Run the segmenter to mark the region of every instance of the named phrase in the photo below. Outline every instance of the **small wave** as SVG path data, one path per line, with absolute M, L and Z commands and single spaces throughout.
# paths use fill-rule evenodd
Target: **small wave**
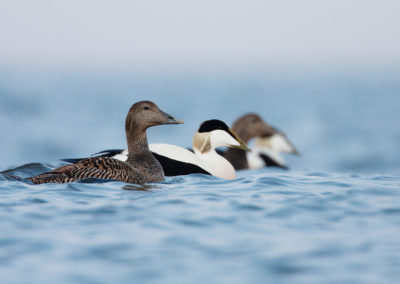
M 0 241 L 0 264 L 8 265 L 9 271 L 25 271 L 27 265 L 36 272 L 32 272 L 33 279 L 39 279 L 39 275 L 46 275 L 52 280 L 72 280 L 66 267 L 74 267 L 74 274 L 98 281 L 110 274 L 93 274 L 93 270 L 118 272 L 120 282 L 127 282 L 133 278 L 144 281 L 148 278 L 140 274 L 149 267 L 157 267 L 158 274 L 152 280 L 168 279 L 175 283 L 183 279 L 179 272 L 190 271 L 185 280 L 197 273 L 208 281 L 216 280 L 210 275 L 221 275 L 218 279 L 227 280 L 217 271 L 226 271 L 232 281 L 241 279 L 245 282 L 257 282 L 261 279 L 296 281 L 307 283 L 310 278 L 319 283 L 329 279 L 340 280 L 336 274 L 355 276 L 374 270 L 380 280 L 391 279 L 386 273 L 400 277 L 398 270 L 399 222 L 400 178 L 394 177 L 306 172 L 280 173 L 260 170 L 241 173 L 238 179 L 230 181 L 204 175 L 193 175 L 169 178 L 159 184 L 134 185 L 111 181 L 93 180 L 66 184 L 46 184 L 36 185 L 0 176 L 0 213 L 2 217 Z M 46 164 L 32 164 L 10 170 L 12 174 L 24 177 L 48 169 Z M 42 263 L 55 263 L 62 274 L 47 275 L 48 267 Z

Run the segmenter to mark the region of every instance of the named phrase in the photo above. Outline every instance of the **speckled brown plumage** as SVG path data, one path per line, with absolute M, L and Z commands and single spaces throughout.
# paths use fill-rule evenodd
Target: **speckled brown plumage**
M 108 179 L 121 181 L 123 182 L 140 184 L 150 182 L 159 182 L 164 179 L 162 170 L 156 165 L 151 166 L 148 171 L 144 170 L 141 166 L 136 168 L 129 163 L 123 162 L 112 158 L 102 157 L 100 158 L 91 158 L 80 161 L 76 164 L 64 166 L 51 172 L 41 174 L 37 176 L 30 178 L 32 182 L 37 184 L 42 183 L 66 183 L 88 178 Z
M 63 166 L 52 171 L 29 178 L 34 184 L 49 183 L 64 183 L 71 182 L 87 178 L 107 179 L 139 184 L 154 182 L 159 182 L 164 180 L 164 174 L 163 169 L 158 161 L 154 157 L 150 151 L 148 145 L 146 133 L 146 129 L 152 126 L 166 124 L 177 124 L 182 122 L 163 112 L 153 103 L 148 101 L 142 101 L 133 105 L 128 113 L 125 124 L 126 133 L 129 152 L 128 158 L 126 162 L 107 157 L 96 157 L 82 160 L 75 164 Z

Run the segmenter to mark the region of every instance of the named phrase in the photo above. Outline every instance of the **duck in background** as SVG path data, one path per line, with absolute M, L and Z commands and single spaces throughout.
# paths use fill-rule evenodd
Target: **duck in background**
M 205 174 L 231 180 L 236 178 L 236 173 L 234 168 L 228 160 L 217 153 L 216 148 L 225 147 L 240 149 L 240 151 L 247 151 L 251 150 L 247 146 L 223 121 L 214 119 L 205 121 L 202 123 L 194 135 L 192 145 L 193 151 L 183 147 L 169 144 L 150 144 L 149 147 L 152 154 L 159 162 L 162 165 L 165 176 L 174 176 L 192 174 Z M 116 150 L 108 150 L 97 153 L 97 157 L 107 157 L 123 161 L 127 160 L 129 154 L 129 150 L 114 149 Z M 81 159 L 64 159 L 64 161 L 74 163 L 80 162 Z
M 285 169 L 289 169 L 280 153 L 289 153 L 299 155 L 299 153 L 284 133 L 278 130 L 262 120 L 260 116 L 254 113 L 250 113 L 242 116 L 237 119 L 232 126 L 232 130 L 237 133 L 244 143 L 248 143 L 254 138 L 254 145 L 251 152 L 246 153 L 246 152 L 236 149 L 229 148 L 224 152 L 219 153 L 222 155 L 233 165 L 236 170 L 249 169 L 256 169 L 264 167 L 277 167 Z
M 148 127 L 167 124 L 182 124 L 183 122 L 162 111 L 153 102 L 147 101 L 141 101 L 133 105 L 128 112 L 125 123 L 126 136 L 129 152 L 126 161 L 122 161 L 106 157 L 94 157 L 81 160 L 74 164 L 63 166 L 52 171 L 29 178 L 34 184 L 49 183 L 66 183 L 88 178 L 106 179 L 138 184 L 156 182 L 160 182 L 164 180 L 164 174 L 163 169 L 158 160 L 154 158 L 149 149 L 146 133 Z

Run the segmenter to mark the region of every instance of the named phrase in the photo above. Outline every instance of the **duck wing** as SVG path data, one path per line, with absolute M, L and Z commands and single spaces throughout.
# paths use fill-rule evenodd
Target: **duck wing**
M 30 178 L 33 183 L 63 183 L 75 181 L 87 178 L 91 178 L 115 180 L 124 182 L 135 183 L 144 183 L 144 177 L 128 164 L 112 158 L 104 157 L 95 157 L 82 160 L 75 164 L 63 166 L 52 171 Z

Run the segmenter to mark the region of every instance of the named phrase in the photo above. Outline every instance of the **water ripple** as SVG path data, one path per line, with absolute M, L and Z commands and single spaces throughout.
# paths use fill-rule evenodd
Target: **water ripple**
M 341 275 L 347 275 L 351 279 L 369 280 L 364 275 L 374 274 L 376 282 L 388 282 L 399 277 L 400 223 L 400 178 L 392 176 L 341 175 L 318 172 L 279 173 L 259 170 L 241 173 L 241 177 L 231 182 L 204 175 L 196 175 L 168 178 L 160 184 L 130 185 L 118 182 L 89 181 L 66 184 L 53 184 L 35 185 L 19 180 L 12 180 L 0 175 L 0 213 L 2 217 L 0 224 L 0 267 L 3 277 L 19 279 L 17 271 L 29 271 L 30 278 L 44 282 L 130 282 L 132 278 L 140 281 L 193 282 L 194 278 L 214 282 L 257 282 L 261 279 L 270 279 L 274 282 L 300 283 L 347 282 Z M 31 164 L 11 170 L 12 175 L 23 177 L 49 168 L 42 164 Z

